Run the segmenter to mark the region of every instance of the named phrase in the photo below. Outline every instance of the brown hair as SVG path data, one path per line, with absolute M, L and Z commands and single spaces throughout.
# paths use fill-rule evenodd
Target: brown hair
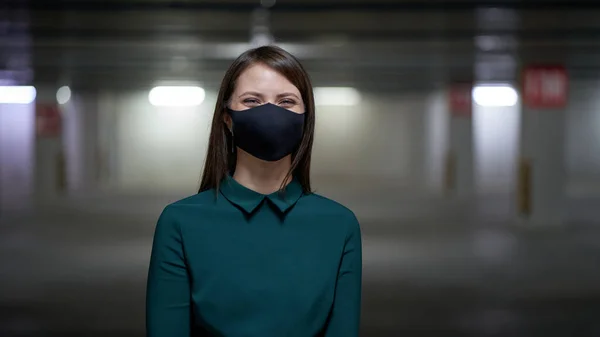
M 236 163 L 236 151 L 230 151 L 233 145 L 233 139 L 226 126 L 224 119 L 227 105 L 235 88 L 236 82 L 242 72 L 252 65 L 262 63 L 283 75 L 300 91 L 305 107 L 305 120 L 303 134 L 301 142 L 297 149 L 292 154 L 292 164 L 284 182 L 292 176 L 299 181 L 305 193 L 311 193 L 310 174 L 311 153 L 314 135 L 315 117 L 315 109 L 312 84 L 306 71 L 297 59 L 287 51 L 275 46 L 264 46 L 248 50 L 242 54 L 231 64 L 224 77 L 221 84 L 214 112 L 204 169 L 198 193 L 212 189 L 218 190 L 221 182 L 228 174 L 233 174 Z

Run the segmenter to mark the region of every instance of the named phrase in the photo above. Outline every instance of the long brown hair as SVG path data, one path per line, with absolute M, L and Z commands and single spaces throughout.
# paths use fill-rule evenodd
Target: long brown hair
M 275 46 L 264 46 L 248 50 L 242 54 L 231 64 L 224 77 L 221 84 L 214 112 L 204 169 L 198 193 L 212 189 L 218 190 L 221 182 L 228 174 L 232 174 L 235 168 L 237 156 L 235 151 L 231 151 L 233 144 L 233 139 L 226 126 L 224 119 L 227 105 L 235 88 L 236 82 L 242 72 L 252 65 L 262 63 L 278 72 L 288 79 L 300 91 L 305 107 L 305 121 L 302 139 L 297 149 L 292 155 L 292 162 L 291 167 L 284 182 L 292 176 L 299 181 L 305 193 L 311 193 L 310 176 L 310 165 L 315 123 L 315 108 L 312 85 L 309 76 L 299 61 L 287 51 Z

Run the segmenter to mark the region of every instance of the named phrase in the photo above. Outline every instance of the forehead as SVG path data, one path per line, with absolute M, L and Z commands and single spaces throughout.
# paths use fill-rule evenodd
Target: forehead
M 258 63 L 250 66 L 242 72 L 236 82 L 236 86 L 235 91 L 238 92 L 252 90 L 250 91 L 267 92 L 290 92 L 299 93 L 298 88 L 293 85 L 286 77 L 273 69 L 262 63 Z

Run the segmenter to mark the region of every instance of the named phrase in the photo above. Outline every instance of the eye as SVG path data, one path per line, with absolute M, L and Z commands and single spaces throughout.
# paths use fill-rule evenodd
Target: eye
M 260 103 L 258 99 L 254 98 L 247 98 L 243 100 L 243 103 L 249 105 L 258 105 Z
M 285 99 L 281 101 L 280 104 L 281 105 L 287 106 L 291 106 L 296 105 L 296 101 L 291 99 Z

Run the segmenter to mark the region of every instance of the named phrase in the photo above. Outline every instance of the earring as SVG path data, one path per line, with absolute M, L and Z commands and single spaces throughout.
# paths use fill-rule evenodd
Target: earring
M 232 129 L 229 129 L 229 130 L 231 134 L 231 153 L 233 154 L 235 151 L 234 138 L 234 134 Z

